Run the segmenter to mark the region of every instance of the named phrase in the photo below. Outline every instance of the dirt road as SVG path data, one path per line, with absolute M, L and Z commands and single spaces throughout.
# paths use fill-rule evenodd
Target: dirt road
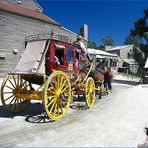
M 136 146 L 144 141 L 146 136 L 144 130 L 145 125 L 148 121 L 148 86 L 145 85 L 133 86 L 121 84 L 114 84 L 113 89 L 113 93 L 109 95 L 103 96 L 101 100 L 97 99 L 93 108 L 91 109 L 85 109 L 82 101 L 80 104 L 77 102 L 73 103 L 69 109 L 65 117 L 61 121 L 52 122 L 46 119 L 44 123 L 44 117 L 42 113 L 43 109 L 42 104 L 38 103 L 34 103 L 29 107 L 27 111 L 20 115 L 13 117 L 8 113 L 4 111 L 2 105 L 0 105 L 0 146 L 5 147 L 12 147 L 36 146 L 34 147 L 41 146 L 39 147 L 48 146 L 59 146 L 63 147 L 70 146 L 79 146 L 92 147 L 99 146 L 97 147 L 106 146 L 112 147 L 115 146 Z

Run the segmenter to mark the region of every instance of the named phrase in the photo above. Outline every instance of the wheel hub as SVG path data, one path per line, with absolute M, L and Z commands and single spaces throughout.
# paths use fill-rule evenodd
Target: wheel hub
M 56 91 L 56 95 L 59 99 L 61 93 L 61 89 L 58 88 Z
M 13 91 L 14 96 L 15 94 L 16 99 L 19 98 L 20 90 L 19 86 L 18 88 L 17 86 Z

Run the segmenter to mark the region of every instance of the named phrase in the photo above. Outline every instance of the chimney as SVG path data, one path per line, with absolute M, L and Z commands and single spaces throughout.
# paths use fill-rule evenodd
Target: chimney
M 80 29 L 80 35 L 86 39 L 87 41 L 88 39 L 88 25 L 84 24 Z

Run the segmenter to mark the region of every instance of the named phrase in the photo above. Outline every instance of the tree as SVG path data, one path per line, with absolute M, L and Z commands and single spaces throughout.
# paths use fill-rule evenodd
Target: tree
M 93 40 L 92 42 L 88 41 L 88 48 L 98 49 L 97 48 L 96 44 Z
M 125 45 L 129 45 L 132 44 L 137 47 L 139 47 L 139 45 L 138 38 L 134 36 L 132 36 L 131 32 L 126 38 L 124 42 Z
M 106 38 L 101 39 L 101 41 L 105 47 L 106 45 L 109 46 L 114 46 L 115 44 L 114 40 L 109 36 Z
M 133 47 L 133 58 L 139 63 L 144 63 L 144 55 L 142 51 L 141 53 L 141 50 L 139 48 L 135 47 Z
M 99 45 L 97 49 L 100 50 L 105 50 L 105 49 L 104 45 L 100 45 L 100 47 Z
M 145 54 L 146 57 L 148 54 L 148 9 L 145 9 L 144 12 L 144 16 L 134 22 L 134 29 L 131 29 L 130 34 L 133 38 L 137 38 L 138 44 L 140 48 Z
M 105 50 L 105 49 L 104 45 L 99 45 L 98 47 L 94 41 L 91 41 L 93 42 L 88 41 L 88 48 L 91 48 L 99 50 Z
M 127 44 L 134 44 L 135 47 L 139 47 L 141 51 L 135 50 L 134 48 L 134 58 L 139 64 L 139 68 L 143 68 L 144 64 L 145 64 L 146 58 L 148 55 L 148 9 L 145 9 L 144 12 L 144 16 L 140 18 L 134 22 L 134 28 L 130 30 L 130 32 L 127 38 L 126 38 L 124 43 Z M 143 52 L 144 52 L 145 56 L 143 56 Z

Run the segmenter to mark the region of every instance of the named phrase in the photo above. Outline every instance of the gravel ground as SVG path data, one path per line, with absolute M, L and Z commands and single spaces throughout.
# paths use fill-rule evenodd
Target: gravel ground
M 0 106 L 0 146 L 5 147 L 29 147 L 33 146 L 38 147 L 42 147 L 46 146 L 55 147 L 59 146 L 64 147 L 102 147 L 135 147 L 139 144 L 144 143 L 146 136 L 144 129 L 146 124 L 148 121 L 148 85 L 140 85 L 136 86 L 121 84 L 114 84 L 112 94 L 103 96 L 102 99 L 97 99 L 93 108 L 91 109 L 85 109 L 82 102 L 76 102 L 72 104 L 68 111 L 66 115 L 62 120 L 54 122 L 47 120 L 43 121 L 43 113 L 42 115 L 43 108 L 42 104 L 34 102 L 23 114 L 16 116 L 12 116 L 4 110 L 1 104 Z

